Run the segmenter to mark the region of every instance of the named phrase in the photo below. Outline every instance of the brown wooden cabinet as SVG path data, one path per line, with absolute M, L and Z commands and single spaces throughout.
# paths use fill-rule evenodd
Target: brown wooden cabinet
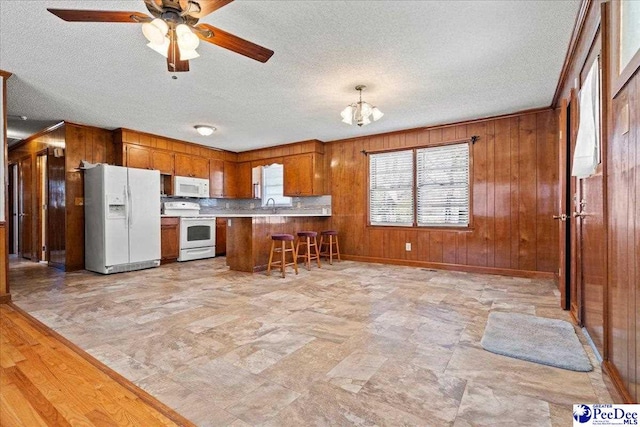
M 245 162 L 237 164 L 237 181 L 236 198 L 253 198 L 252 173 L 252 167 L 251 162 Z
M 238 168 L 236 162 L 226 161 L 224 162 L 223 197 L 233 198 L 237 197 L 238 191 L 238 184 L 237 180 L 238 174 Z
M 198 178 L 209 179 L 210 172 L 209 167 L 209 159 L 203 157 L 184 154 L 175 154 L 175 175 L 180 176 L 194 177 Z
M 161 217 L 161 263 L 166 263 L 176 261 L 179 255 L 179 217 Z
M 210 191 L 210 197 L 225 197 L 224 189 L 225 171 L 225 162 L 222 160 L 214 159 L 210 159 L 209 164 L 209 179 L 210 183 L 209 187 Z
M 323 171 L 323 156 L 318 153 L 308 153 L 297 155 L 284 157 L 283 161 L 284 169 L 284 196 L 307 196 L 322 195 L 324 190 Z
M 216 243 L 215 252 L 216 256 L 223 255 L 226 253 L 226 238 L 227 218 L 216 218 Z
M 151 168 L 159 170 L 161 174 L 168 175 L 174 175 L 174 154 L 167 151 L 153 150 L 151 154 Z
M 125 152 L 125 162 L 124 166 L 134 168 L 147 169 L 151 169 L 152 163 L 152 150 L 146 147 L 128 144 L 126 144 L 124 148 Z

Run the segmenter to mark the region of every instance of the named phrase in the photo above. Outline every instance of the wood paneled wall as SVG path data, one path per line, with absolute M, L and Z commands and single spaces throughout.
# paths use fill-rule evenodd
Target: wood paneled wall
M 0 244 L 3 248 L 0 248 L 0 303 L 10 302 L 10 296 L 8 284 L 8 252 L 7 243 L 8 245 L 7 227 L 6 222 L 2 222 L 4 223 L 0 223 Z
M 6 126 L 7 122 L 6 101 L 6 81 L 12 75 L 6 71 L 0 70 L 0 83 L 2 90 L 0 100 L 0 119 L 2 123 L 0 135 L 1 149 L 3 153 L 1 166 L 5 172 L 4 177 L 4 181 L 0 183 L 2 188 L 0 191 L 4 191 L 5 206 L 1 207 L 5 209 L 5 221 L 0 222 L 0 302 L 8 302 L 10 298 L 8 282 L 8 237 L 7 222 L 9 221 L 8 208 L 7 186 L 8 178 L 6 175 L 8 172 L 8 162 Z
M 66 149 L 65 158 L 65 183 L 66 191 L 65 200 L 66 210 L 65 217 L 66 241 L 65 270 L 72 271 L 84 268 L 84 189 L 82 172 L 78 168 L 82 159 L 94 163 L 113 163 L 113 145 L 112 132 L 104 129 L 67 123 L 65 123 L 65 132 Z
M 606 276 L 603 286 L 603 300 L 599 306 L 587 304 L 585 316 L 604 316 L 604 367 L 611 377 L 618 393 L 628 402 L 638 401 L 640 390 L 638 385 L 640 373 L 640 331 L 638 327 L 640 319 L 640 107 L 640 78 L 637 70 L 618 94 L 612 93 L 612 88 L 618 84 L 614 33 L 618 17 L 611 8 L 611 3 L 604 0 L 583 0 L 581 11 L 572 40 L 573 49 L 568 54 L 562 78 L 558 84 L 554 105 L 558 105 L 562 99 L 568 99 L 576 81 L 586 61 L 603 22 L 608 30 L 599 34 L 605 39 L 601 61 L 602 66 L 610 71 L 611 80 L 603 82 L 605 100 L 604 111 L 608 112 L 604 124 L 606 131 L 602 143 L 606 167 L 603 201 L 606 207 L 607 222 L 600 231 L 607 239 Z M 608 17 L 601 17 L 603 3 L 608 3 Z
M 37 249 L 39 245 L 38 216 L 41 212 L 36 192 L 39 187 L 38 182 L 38 171 L 36 165 L 36 158 L 39 153 L 44 153 L 55 148 L 65 149 L 65 127 L 63 123 L 37 134 L 13 147 L 9 151 L 9 163 L 17 163 L 30 164 L 30 183 L 27 187 L 32 189 L 32 196 L 24 198 L 30 202 L 30 212 L 29 231 L 24 233 L 30 235 L 30 258 L 34 261 L 38 261 L 38 253 Z M 49 227 L 49 236 L 51 241 L 57 242 L 54 254 L 58 262 L 54 261 L 52 265 L 62 268 L 64 267 L 65 242 L 66 238 L 64 225 L 57 218 L 63 219 L 65 214 L 65 203 L 55 204 L 49 211 L 54 221 Z
M 16 162 L 27 157 L 31 162 L 32 188 L 36 190 L 38 178 L 36 164 L 37 153 L 49 152 L 49 190 L 48 225 L 49 261 L 51 265 L 70 271 L 84 269 L 84 217 L 83 196 L 84 192 L 82 173 L 77 169 L 82 159 L 93 163 L 102 162 L 113 162 L 112 133 L 108 130 L 68 123 L 64 123 L 54 128 L 39 134 L 12 148 L 9 154 L 9 162 Z M 35 250 L 38 246 L 38 220 L 31 222 L 32 250 L 32 259 L 36 260 Z M 31 197 L 33 217 L 40 210 L 35 196 Z M 64 148 L 64 156 L 56 157 L 52 154 L 55 148 Z
M 326 144 L 325 152 L 332 198 L 332 226 L 340 232 L 341 248 L 346 257 L 354 259 L 475 271 L 551 277 L 558 268 L 558 245 L 557 226 L 552 218 L 556 208 L 558 192 L 558 158 L 557 113 L 551 109 L 499 118 L 336 141 Z M 472 228 L 467 230 L 448 230 L 432 228 L 368 227 L 367 199 L 368 195 L 368 157 L 360 152 L 429 145 L 469 138 L 474 135 L 480 136 L 473 146 L 472 189 L 473 211 Z M 412 243 L 412 251 L 405 251 L 405 243 Z
M 608 288 L 609 350 L 608 359 L 613 366 L 633 401 L 638 401 L 640 394 L 640 200 L 640 76 L 637 72 L 612 102 L 612 124 L 608 149 L 608 197 L 609 213 L 608 236 Z M 625 126 L 627 119 L 629 126 Z

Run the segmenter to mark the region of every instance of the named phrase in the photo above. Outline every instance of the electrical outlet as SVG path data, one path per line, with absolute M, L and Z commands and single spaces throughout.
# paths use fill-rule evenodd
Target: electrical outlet
M 250 209 L 254 209 L 255 207 L 255 203 L 250 203 Z
M 405 250 L 407 251 L 411 251 L 412 249 L 412 244 L 408 242 L 406 243 L 405 244 Z
M 225 208 L 228 209 L 230 208 L 230 203 L 227 202 L 225 205 Z

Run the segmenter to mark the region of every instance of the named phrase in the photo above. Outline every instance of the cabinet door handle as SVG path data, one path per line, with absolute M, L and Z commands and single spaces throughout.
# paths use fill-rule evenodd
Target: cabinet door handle
M 569 217 L 565 214 L 560 214 L 562 215 L 553 215 L 553 219 L 557 219 L 562 221 L 565 222 L 568 218 Z

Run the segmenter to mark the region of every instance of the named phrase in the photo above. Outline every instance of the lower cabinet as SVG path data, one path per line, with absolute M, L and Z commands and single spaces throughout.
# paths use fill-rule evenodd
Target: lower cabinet
M 227 218 L 216 218 L 216 247 L 215 252 L 217 256 L 226 254 L 226 238 L 227 222 Z
M 179 217 L 161 217 L 161 263 L 167 263 L 176 261 L 179 255 Z

